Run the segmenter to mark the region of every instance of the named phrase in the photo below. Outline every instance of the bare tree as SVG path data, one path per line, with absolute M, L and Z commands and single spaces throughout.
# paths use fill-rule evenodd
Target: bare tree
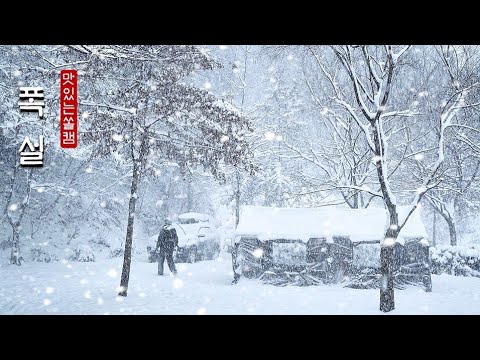
M 405 65 L 410 46 L 394 47 L 389 45 L 381 47 L 359 46 L 332 46 L 332 51 L 341 67 L 328 66 L 324 56 L 315 48 L 309 48 L 321 72 L 331 91 L 331 112 L 349 113 L 361 130 L 369 147 L 375 167 L 379 191 L 369 190 L 369 194 L 381 199 L 388 213 L 388 221 L 381 247 L 381 269 L 382 275 L 380 293 L 380 310 L 386 312 L 395 309 L 393 282 L 393 247 L 399 234 L 427 191 L 438 186 L 440 180 L 439 176 L 445 157 L 446 131 L 454 125 L 453 119 L 461 109 L 475 105 L 467 103 L 468 96 L 477 83 L 462 87 L 456 82 L 457 88 L 438 115 L 436 122 L 439 135 L 434 147 L 436 155 L 414 191 L 417 193 L 410 203 L 411 209 L 404 219 L 400 219 L 397 210 L 398 203 L 392 187 L 395 183 L 392 173 L 402 169 L 403 161 L 412 155 L 406 153 L 409 144 L 419 140 L 417 136 L 408 131 L 406 119 L 415 119 L 419 114 L 415 108 L 399 101 L 398 96 L 402 94 L 402 82 L 401 72 Z M 397 95 L 396 101 L 392 101 L 392 93 Z

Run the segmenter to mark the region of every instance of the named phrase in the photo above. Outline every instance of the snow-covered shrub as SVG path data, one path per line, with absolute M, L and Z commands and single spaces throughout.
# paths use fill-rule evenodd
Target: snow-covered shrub
M 480 245 L 461 246 L 439 245 L 439 246 L 430 248 L 431 260 L 431 270 L 433 274 L 440 274 L 444 273 L 459 276 L 475 276 L 480 277 Z
M 56 254 L 50 253 L 43 247 L 40 246 L 36 246 L 31 248 L 31 253 L 32 261 L 49 263 L 54 261 L 58 261 L 58 258 Z
M 110 252 L 110 258 L 115 258 L 122 257 L 124 254 L 124 249 L 122 248 L 116 248 Z
M 70 260 L 72 261 L 85 262 L 95 262 L 95 255 L 93 250 L 89 245 L 81 244 L 79 244 L 76 249 L 75 247 L 74 254 L 70 256 Z

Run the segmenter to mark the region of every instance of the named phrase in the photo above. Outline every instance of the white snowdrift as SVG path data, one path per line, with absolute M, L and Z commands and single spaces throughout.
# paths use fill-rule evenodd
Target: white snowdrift
M 157 264 L 132 260 L 128 298 L 116 297 L 122 271 L 123 258 L 100 260 L 94 263 L 71 262 L 41 263 L 27 263 L 21 266 L 7 265 L 0 267 L 0 314 L 71 314 L 75 315 L 88 314 L 233 314 L 296 314 L 301 315 L 324 314 L 373 314 L 384 315 L 415 314 L 480 314 L 480 279 L 475 277 L 460 277 L 449 275 L 433 275 L 433 292 L 427 293 L 414 287 L 395 292 L 396 310 L 386 314 L 378 310 L 378 289 L 362 290 L 343 288 L 342 284 L 304 287 L 278 287 L 243 278 L 236 286 L 229 285 L 233 277 L 230 254 L 222 254 L 218 260 L 200 262 L 192 264 L 177 264 L 178 276 L 161 276 L 157 276 Z

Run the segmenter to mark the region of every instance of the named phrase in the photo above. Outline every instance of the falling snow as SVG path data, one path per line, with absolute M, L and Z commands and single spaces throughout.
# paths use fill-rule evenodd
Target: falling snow
M 266 140 L 271 141 L 275 140 L 276 138 L 276 136 L 274 132 L 268 131 L 266 132 L 265 132 L 264 136 Z
M 395 314 L 480 314 L 480 256 L 477 247 L 480 237 L 480 175 L 478 159 L 480 132 L 478 93 L 480 86 L 475 80 L 480 54 L 473 46 L 354 46 L 160 45 L 150 46 L 50 45 L 2 46 L 0 53 L 0 210 L 0 314 L 379 314 L 379 290 L 389 286 L 383 264 L 390 261 L 381 247 L 391 247 L 433 274 L 433 291 L 427 294 L 420 284 L 412 284 L 402 290 L 395 288 Z M 58 90 L 59 72 L 66 65 L 78 71 L 79 88 L 78 131 L 79 147 L 63 150 L 58 144 L 60 133 Z M 178 273 L 158 277 L 154 249 L 166 219 L 171 219 L 180 241 L 175 253 Z M 297 280 L 309 274 L 314 256 L 325 273 L 335 268 L 338 283 L 307 286 L 274 286 L 268 283 L 270 262 L 275 274 Z M 18 86 L 41 86 L 45 93 L 45 120 L 18 110 Z M 20 146 L 27 135 L 36 147 L 40 134 L 46 139 L 42 167 L 29 168 L 20 162 Z M 339 273 L 335 247 L 349 250 L 347 272 Z M 346 285 L 363 286 L 362 273 L 376 279 L 375 288 L 355 289 Z M 249 280 L 248 270 L 264 272 Z M 128 297 L 117 295 L 124 290 L 128 278 Z M 413 257 L 410 246 L 420 249 Z

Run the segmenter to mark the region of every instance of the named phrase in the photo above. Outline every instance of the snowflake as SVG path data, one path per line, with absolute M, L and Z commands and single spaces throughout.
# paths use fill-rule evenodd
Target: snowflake
M 227 50 L 228 48 L 228 46 L 224 45 L 219 45 L 219 49 L 222 50 Z
M 427 188 L 423 186 L 421 187 L 416 190 L 417 192 L 417 193 L 421 194 L 426 192 L 427 190 Z
M 382 159 L 382 157 L 380 156 L 375 156 L 372 158 L 372 162 L 376 163 L 381 161 Z
M 283 139 L 283 137 L 279 135 L 278 136 L 277 135 L 275 139 L 277 140 L 275 141 L 282 141 Z
M 199 308 L 196 313 L 198 315 L 205 315 L 207 310 L 205 309 L 207 308 L 201 307 L 203 308 Z
M 82 113 L 81 118 L 84 119 L 88 118 L 90 115 L 90 113 L 86 111 Z
M 221 143 L 224 143 L 228 141 L 229 139 L 229 137 L 225 135 L 223 135 L 220 140 Z
M 101 207 L 104 208 L 105 208 L 107 204 L 106 201 L 101 201 L 100 204 Z
M 255 249 L 252 253 L 253 256 L 257 258 L 258 258 L 262 257 L 263 253 L 263 250 L 259 248 Z
M 424 159 L 424 155 L 423 153 L 419 153 L 414 155 L 415 160 L 420 161 Z
M 94 170 L 90 167 L 89 167 L 85 169 L 85 172 L 88 173 L 92 173 L 93 171 Z
M 173 287 L 176 289 L 178 289 L 184 286 L 184 284 L 182 280 L 178 278 L 175 278 L 173 281 Z
M 38 193 L 40 193 L 44 192 L 45 188 L 44 187 L 40 187 L 36 189 Z
M 46 298 L 43 300 L 43 302 L 44 306 L 48 306 L 52 303 L 50 299 Z
M 56 290 L 52 287 L 48 287 L 46 288 L 46 292 L 47 294 L 51 294 Z
M 275 133 L 274 133 L 270 131 L 266 131 L 264 135 L 266 140 L 270 141 L 275 140 L 276 136 Z
M 394 245 L 396 241 L 395 242 L 395 238 L 385 238 L 383 242 L 383 246 L 392 246 Z
M 204 88 L 207 89 L 207 90 L 212 88 L 212 86 L 210 82 L 208 81 L 207 80 L 204 84 Z
M 107 272 L 107 276 L 111 277 L 112 278 L 116 278 L 118 274 L 116 270 L 112 268 L 113 269 L 111 269 Z
M 8 208 L 8 210 L 13 212 L 17 210 L 18 209 L 18 205 L 16 204 L 11 204 Z

